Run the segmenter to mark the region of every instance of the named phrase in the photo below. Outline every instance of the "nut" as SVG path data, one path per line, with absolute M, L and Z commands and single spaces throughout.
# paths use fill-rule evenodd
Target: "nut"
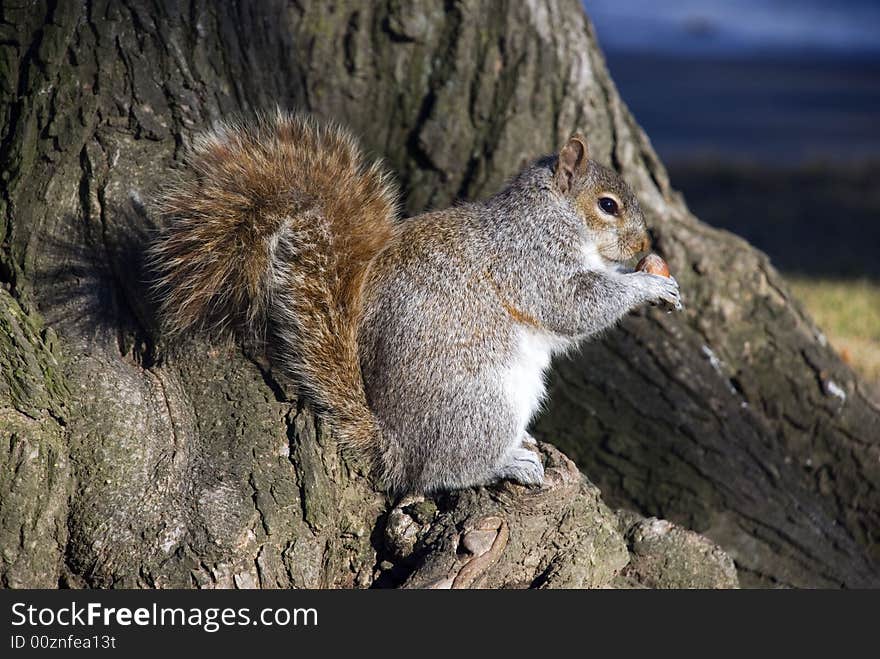
M 636 267 L 636 271 L 643 271 L 648 273 L 665 277 L 671 277 L 670 271 L 667 263 L 659 256 L 652 253 L 642 258 L 638 263 Z

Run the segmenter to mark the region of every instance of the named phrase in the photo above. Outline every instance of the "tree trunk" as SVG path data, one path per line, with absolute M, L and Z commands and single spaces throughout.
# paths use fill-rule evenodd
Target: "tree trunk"
M 511 2 L 281 2 L 95 2 L 4 4 L 0 24 L 0 158 L 3 186 L 0 202 L 0 436 L 4 440 L 0 478 L 0 577 L 4 586 L 236 587 L 735 585 L 728 558 L 704 539 L 677 526 L 611 511 L 563 454 L 544 445 L 549 484 L 536 493 L 511 485 L 393 503 L 371 488 L 360 464 L 340 457 L 332 439 L 287 382 L 244 348 L 195 340 L 168 346 L 158 334 L 143 265 L 143 249 L 155 225 L 150 201 L 176 168 L 188 136 L 216 119 L 278 106 L 303 109 L 348 124 L 398 175 L 409 213 L 491 193 L 530 158 L 552 151 L 577 127 L 588 136 L 594 156 L 622 172 L 638 194 L 657 246 L 679 278 L 688 310 L 684 314 L 639 313 L 574 359 L 557 363 L 549 409 L 536 425 L 537 436 L 566 450 L 613 505 L 667 518 L 711 537 L 734 557 L 742 582 L 752 585 L 855 586 L 880 585 L 880 413 L 790 294 L 765 257 L 732 235 L 711 229 L 691 216 L 610 81 L 590 25 L 576 0 Z

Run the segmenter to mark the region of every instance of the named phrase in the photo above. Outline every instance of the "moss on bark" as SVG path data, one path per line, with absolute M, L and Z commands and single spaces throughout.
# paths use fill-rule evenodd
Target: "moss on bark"
M 492 193 L 528 159 L 553 150 L 576 128 L 588 135 L 594 156 L 621 171 L 639 195 L 657 245 L 681 281 L 689 313 L 675 317 L 643 312 L 575 359 L 557 365 L 552 405 L 535 430 L 566 449 L 601 487 L 605 499 L 703 531 L 731 553 L 748 584 L 859 585 L 877 584 L 880 461 L 875 410 L 762 256 L 734 237 L 707 227 L 690 215 L 610 80 L 591 28 L 578 1 L 326 3 L 94 0 L 86 3 L 38 3 L 7 9 L 0 27 L 0 162 L 0 303 L 0 428 L 5 448 L 2 478 L 2 576 L 5 585 L 152 586 L 361 586 L 459 578 L 458 584 L 603 585 L 626 560 L 626 542 L 593 486 L 567 484 L 564 497 L 533 515 L 523 492 L 501 502 L 499 490 L 461 493 L 402 512 L 370 487 L 359 467 L 339 457 L 331 436 L 287 384 L 241 348 L 194 341 L 170 347 L 157 334 L 142 256 L 155 222 L 149 201 L 177 167 L 185 140 L 215 119 L 282 105 L 343 121 L 397 172 L 409 212 Z M 550 519 L 579 521 L 554 527 L 550 551 L 534 545 Z M 385 541 L 390 521 L 412 530 L 404 543 Z M 516 580 L 504 579 L 496 565 L 518 570 Z

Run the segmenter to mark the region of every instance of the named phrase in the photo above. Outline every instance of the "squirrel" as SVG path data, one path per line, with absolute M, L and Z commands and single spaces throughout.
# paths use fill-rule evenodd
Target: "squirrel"
M 658 303 L 681 307 L 675 279 L 626 269 L 621 264 L 651 246 L 637 198 L 618 174 L 590 159 L 586 138 L 575 133 L 556 154 L 535 160 L 491 198 L 405 219 L 399 218 L 397 190 L 379 162 L 368 162 L 347 130 L 306 116 L 279 111 L 247 125 L 224 124 L 195 138 L 185 158 L 193 174 L 170 186 L 157 201 L 165 224 L 150 249 L 164 326 L 172 333 L 198 328 L 258 338 L 267 348 L 271 361 L 290 374 L 331 425 L 340 444 L 366 454 L 383 489 L 396 494 L 437 492 L 510 480 L 529 487 L 543 484 L 544 469 L 526 428 L 545 397 L 544 375 L 551 357 L 608 328 L 641 304 Z

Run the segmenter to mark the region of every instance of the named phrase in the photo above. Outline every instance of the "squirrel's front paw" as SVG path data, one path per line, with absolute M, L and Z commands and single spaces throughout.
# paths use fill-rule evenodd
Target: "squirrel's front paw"
M 647 299 L 649 302 L 664 304 L 673 309 L 680 310 L 683 308 L 681 301 L 679 286 L 676 280 L 672 277 L 667 277 L 641 272 L 637 272 L 630 275 L 639 277 L 639 284 L 645 291 Z
M 544 469 L 539 454 L 526 448 L 518 447 L 511 450 L 508 454 L 506 463 L 496 472 L 499 479 L 511 480 L 522 485 L 531 486 L 539 486 L 543 484 L 544 478 Z

